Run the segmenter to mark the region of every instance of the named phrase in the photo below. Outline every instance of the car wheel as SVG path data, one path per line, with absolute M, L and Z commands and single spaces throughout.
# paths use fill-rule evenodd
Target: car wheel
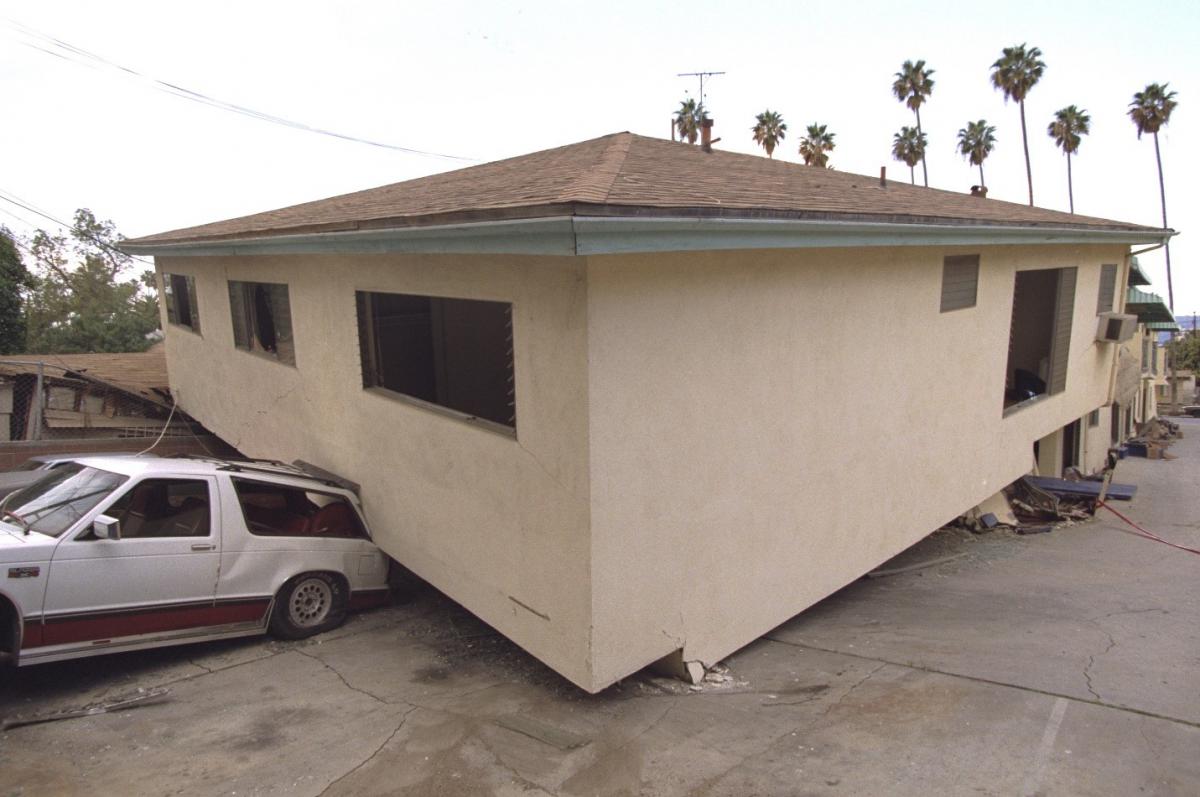
M 283 586 L 277 595 L 270 622 L 270 630 L 276 636 L 287 639 L 302 639 L 337 627 L 344 621 L 346 614 L 346 590 L 341 580 L 327 573 L 306 573 L 292 579 Z

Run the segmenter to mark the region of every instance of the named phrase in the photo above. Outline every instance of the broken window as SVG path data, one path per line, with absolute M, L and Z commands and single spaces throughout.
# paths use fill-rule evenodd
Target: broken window
M 940 312 L 944 312 L 976 306 L 979 265 L 979 255 L 962 255 L 960 256 L 949 256 L 944 259 Z
M 291 536 L 337 538 L 367 538 L 367 534 L 356 511 L 344 497 L 310 490 L 247 479 L 233 478 L 234 484 L 247 528 L 251 534 L 262 536 Z
M 358 314 L 364 388 L 380 388 L 461 413 L 469 419 L 479 419 L 516 430 L 515 408 L 512 305 L 504 302 L 446 298 L 402 294 L 357 292 Z
M 118 521 L 121 538 L 206 537 L 210 534 L 210 508 L 208 482 L 202 480 L 186 479 L 147 479 L 137 484 L 104 512 Z
M 1050 395 L 1065 391 L 1074 303 L 1077 268 L 1027 270 L 1016 273 L 1006 375 L 1005 408 L 1044 395 Z
M 199 334 L 200 327 L 194 277 L 189 275 L 163 273 L 163 298 L 169 323 L 188 328 Z
M 296 364 L 287 284 L 277 284 L 229 281 L 229 290 L 232 322 L 235 344 L 238 348 L 271 356 L 286 364 Z

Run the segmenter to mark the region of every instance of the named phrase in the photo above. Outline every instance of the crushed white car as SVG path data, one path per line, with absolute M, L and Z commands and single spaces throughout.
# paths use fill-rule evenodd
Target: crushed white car
M 0 661 L 26 665 L 112 652 L 267 633 L 294 640 L 337 627 L 350 610 L 381 604 L 387 599 L 388 560 L 371 541 L 358 496 L 343 482 L 277 463 L 154 457 L 83 457 L 48 472 L 45 478 L 9 496 L 0 506 Z

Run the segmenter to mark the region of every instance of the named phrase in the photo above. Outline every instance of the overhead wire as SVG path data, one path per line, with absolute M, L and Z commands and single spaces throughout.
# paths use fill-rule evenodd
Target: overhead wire
M 0 199 L 59 225 L 64 228 L 70 229 L 72 225 L 60 219 L 38 209 L 26 200 L 7 190 L 0 188 Z M 154 265 L 153 261 L 144 257 L 128 254 L 95 236 L 89 236 L 90 240 L 98 246 L 124 258 L 129 258 L 140 261 L 149 265 Z M 21 218 L 10 213 L 8 215 L 18 218 Z M 28 220 L 22 219 L 28 224 Z
M 121 72 L 128 76 L 149 84 L 152 88 L 182 99 L 293 129 L 388 150 L 423 156 L 459 161 L 478 162 L 478 158 L 419 149 L 361 137 L 305 123 L 213 97 L 198 91 L 154 77 L 39 31 L 10 18 L 5 18 L 7 25 L 19 34 L 36 40 L 20 42 L 27 47 L 59 58 L 90 67 L 103 67 Z

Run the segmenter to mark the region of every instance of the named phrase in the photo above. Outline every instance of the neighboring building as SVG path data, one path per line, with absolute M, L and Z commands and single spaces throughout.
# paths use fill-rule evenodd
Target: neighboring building
M 1139 290 L 1141 286 L 1149 284 L 1143 275 L 1139 287 L 1131 286 L 1127 289 L 1126 311 L 1138 318 L 1138 335 L 1126 346 L 1135 347 L 1140 367 L 1140 384 L 1132 402 L 1125 402 L 1131 409 L 1130 421 L 1125 436 L 1137 433 L 1138 429 L 1158 416 L 1160 403 L 1170 403 L 1169 394 L 1163 402 L 1163 388 L 1167 386 L 1166 348 L 1158 339 L 1162 331 L 1178 329 L 1173 316 L 1163 299 L 1157 294 Z
M 247 454 L 309 461 L 358 482 L 381 548 L 575 683 L 594 692 L 661 658 L 712 664 L 911 545 L 1032 469 L 1035 441 L 1044 473 L 1077 460 L 1094 412 L 1111 402 L 1118 345 L 1097 341 L 1098 314 L 1122 309 L 1130 245 L 1162 242 L 1169 232 L 625 134 L 239 219 L 128 241 L 126 250 L 158 257 L 172 391 L 183 409 Z M 878 320 L 870 339 L 842 334 L 865 315 Z

